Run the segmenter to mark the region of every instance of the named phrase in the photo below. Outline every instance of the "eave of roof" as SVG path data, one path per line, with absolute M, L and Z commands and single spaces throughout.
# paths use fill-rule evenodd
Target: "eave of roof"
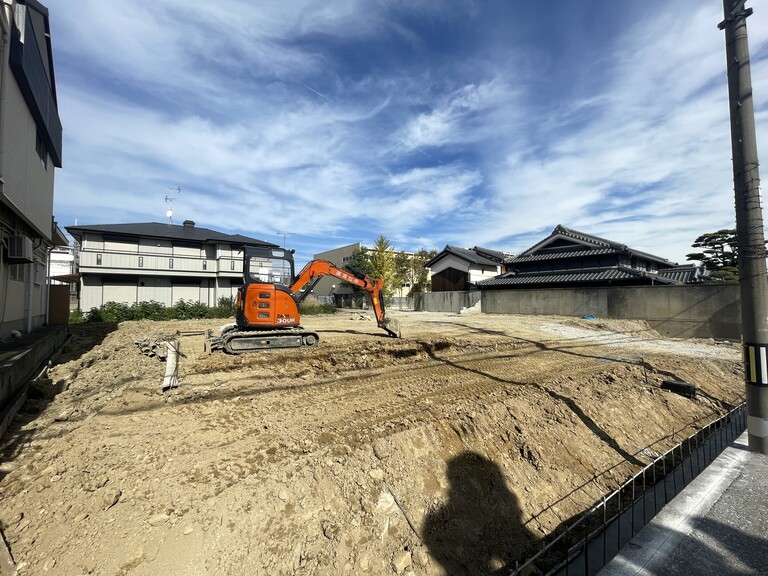
M 520 254 L 519 258 L 530 255 L 537 250 L 546 246 L 549 242 L 557 237 L 569 238 L 587 244 L 589 244 L 600 247 L 593 250 L 613 249 L 613 251 L 624 252 L 631 255 L 636 256 L 670 266 L 676 266 L 676 263 L 671 262 L 667 259 L 648 253 L 632 249 L 623 244 L 568 228 L 558 224 L 549 236 L 532 247 Z
M 509 264 L 537 261 L 553 260 L 587 256 L 615 254 L 622 252 L 613 248 L 600 248 L 598 249 L 590 249 L 574 251 L 553 252 L 541 254 L 532 254 L 519 256 L 509 261 Z
M 277 244 L 241 235 L 231 235 L 201 227 L 150 222 L 146 223 L 113 224 L 78 226 L 66 226 L 67 231 L 75 237 L 83 232 L 92 232 L 118 234 L 177 240 L 182 240 L 200 242 L 224 242 L 234 244 L 251 244 L 261 246 L 279 247 Z
M 440 260 L 450 255 L 452 255 L 471 263 L 474 264 L 485 266 L 497 267 L 500 263 L 480 255 L 473 251 L 468 249 L 447 245 L 444 249 L 434 257 L 425 263 L 426 269 L 431 267 Z
M 579 283 L 624 280 L 646 278 L 664 284 L 673 284 L 678 283 L 673 279 L 667 278 L 654 273 L 645 272 L 624 267 L 614 267 L 606 269 L 586 269 L 578 271 L 570 271 L 520 274 L 510 273 L 478 282 L 476 286 L 480 289 L 493 286 L 509 286 L 550 284 L 555 285 L 566 283 Z

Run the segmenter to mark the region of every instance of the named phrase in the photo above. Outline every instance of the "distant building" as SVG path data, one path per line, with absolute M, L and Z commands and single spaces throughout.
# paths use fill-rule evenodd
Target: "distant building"
M 68 246 L 58 246 L 49 251 L 49 265 L 48 280 L 50 285 L 55 286 L 60 285 L 69 287 L 68 291 L 70 296 L 68 310 L 73 310 L 77 309 L 78 299 L 78 294 L 79 276 L 77 272 L 74 247 Z
M 339 307 L 353 306 L 358 307 L 367 297 L 356 293 L 351 286 L 345 285 L 337 279 L 330 277 L 324 277 L 316 284 L 312 292 L 318 299 L 334 304 Z M 354 243 L 327 251 L 315 254 L 313 258 L 329 261 L 339 268 L 344 268 L 349 265 L 355 252 L 362 251 L 368 252 L 372 250 L 359 243 Z M 412 287 L 408 284 L 400 286 L 396 286 L 394 290 L 394 296 L 396 300 L 405 298 Z M 414 255 L 408 252 L 393 250 L 392 255 L 405 254 L 412 257 Z
M 506 272 L 495 277 L 478 283 L 477 287 L 481 290 L 527 288 L 582 287 L 605 286 L 632 286 L 639 285 L 700 283 L 708 278 L 708 274 L 703 267 L 692 265 L 679 265 L 664 258 L 632 249 L 623 244 L 581 232 L 558 225 L 549 236 L 516 257 L 505 261 Z
M 53 219 L 54 171 L 62 166 L 62 128 L 57 109 L 56 88 L 48 9 L 35 0 L 16 0 L 0 3 L 0 96 L 0 216 L 0 239 L 3 248 L 0 263 L 0 339 L 6 339 L 14 329 L 26 333 L 49 322 L 50 293 L 47 280 L 48 252 L 55 246 L 67 244 L 67 240 Z
M 431 270 L 431 292 L 458 291 L 465 291 L 473 288 L 476 283 L 492 278 L 506 271 L 504 262 L 512 256 L 498 251 L 477 247 L 469 249 L 446 245 L 444 249 L 424 265 Z
M 80 309 L 86 311 L 110 301 L 129 304 L 145 301 L 156 301 L 170 307 L 183 298 L 215 307 L 221 297 L 232 298 L 243 283 L 242 256 L 239 252 L 243 246 L 265 246 L 279 248 L 276 244 L 240 235 L 231 235 L 204 228 L 196 227 L 194 222 L 187 220 L 182 225 L 147 223 L 71 226 L 66 228 L 78 243 L 78 272 L 80 276 Z
M 337 278 L 329 277 L 322 277 L 313 288 L 312 293 L 321 300 L 340 306 L 347 305 L 351 302 L 354 294 L 353 288 L 348 285 L 344 285 Z M 343 268 L 351 261 L 352 255 L 356 252 L 364 249 L 361 243 L 354 243 L 316 254 L 312 258 L 318 260 L 325 260 L 330 262 L 339 268 Z

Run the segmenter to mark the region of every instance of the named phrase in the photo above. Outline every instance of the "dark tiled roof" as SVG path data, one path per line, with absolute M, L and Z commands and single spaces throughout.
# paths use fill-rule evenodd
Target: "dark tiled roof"
M 78 237 L 84 232 L 93 232 L 123 235 L 148 237 L 199 242 L 221 242 L 242 245 L 242 244 L 277 247 L 277 244 L 241 235 L 230 235 L 201 227 L 158 223 L 145 223 L 115 224 L 78 226 L 66 226 L 67 231 L 73 236 Z
M 447 245 L 446 247 L 432 259 L 425 263 L 425 267 L 431 267 L 442 258 L 448 255 L 453 255 L 473 264 L 484 266 L 490 266 L 495 267 L 499 265 L 499 262 L 492 260 L 481 255 L 473 250 Z
M 667 259 L 647 253 L 628 248 L 626 245 L 571 229 L 561 225 L 557 225 L 549 236 L 524 252 L 511 262 L 524 261 L 519 259 L 532 255 L 535 256 L 535 252 L 545 246 L 551 238 L 558 236 L 570 238 L 580 243 L 586 244 L 585 248 L 594 247 L 594 250 L 608 249 L 612 252 L 621 252 L 640 257 L 670 266 L 675 266 L 675 263 L 669 262 Z M 565 250 L 554 257 L 570 257 L 574 254 Z M 593 253 L 603 253 L 601 252 L 590 252 Z
M 510 263 L 517 263 L 550 260 L 588 256 L 599 255 L 616 254 L 621 252 L 613 248 L 609 248 L 587 249 L 583 250 L 565 251 L 550 253 L 532 254 L 519 256 L 511 260 Z
M 503 252 L 476 246 L 472 248 L 472 251 L 481 256 L 485 257 L 498 263 L 502 263 L 509 260 L 512 256 Z
M 685 284 L 701 283 L 709 279 L 709 273 L 703 266 L 687 265 L 681 265 L 676 267 L 659 271 L 659 275 L 674 281 L 678 283 Z
M 519 274 L 509 273 L 490 279 L 478 282 L 476 286 L 480 289 L 491 287 L 547 284 L 554 286 L 565 284 L 604 282 L 620 280 L 635 280 L 647 278 L 651 279 L 655 282 L 666 284 L 675 284 L 675 280 L 655 274 L 623 267 L 614 267 L 603 269 L 586 269 L 578 271 L 571 271 Z

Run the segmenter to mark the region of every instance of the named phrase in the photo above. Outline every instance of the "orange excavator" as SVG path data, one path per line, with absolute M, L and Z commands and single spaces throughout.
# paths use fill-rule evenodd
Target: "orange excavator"
M 244 285 L 238 289 L 236 303 L 236 322 L 223 327 L 219 336 L 214 336 L 210 330 L 206 332 L 205 347 L 208 352 L 221 349 L 229 353 L 236 354 L 265 349 L 313 346 L 319 343 L 319 334 L 301 329 L 299 305 L 310 293 L 315 284 L 324 276 L 331 276 L 355 285 L 369 294 L 378 325 L 391 337 L 401 337 L 397 320 L 386 318 L 382 293 L 383 281 L 351 269 L 344 270 L 325 260 L 311 260 L 295 277 L 293 251 L 279 248 L 261 247 L 244 247 L 244 261 L 243 265 Z

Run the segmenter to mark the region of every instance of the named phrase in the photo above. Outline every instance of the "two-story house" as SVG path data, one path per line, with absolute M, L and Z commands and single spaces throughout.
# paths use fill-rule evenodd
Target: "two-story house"
M 0 339 L 6 339 L 13 331 L 28 332 L 48 322 L 49 287 L 47 281 L 48 254 L 54 246 L 67 244 L 66 238 L 53 220 L 54 170 L 62 166 L 62 127 L 58 113 L 48 9 L 35 0 L 3 0 L 0 4 L 0 242 L 2 246 L 0 262 Z
M 183 299 L 215 306 L 222 297 L 231 298 L 243 283 L 243 274 L 241 249 L 244 245 L 278 247 L 276 244 L 240 235 L 231 235 L 196 226 L 193 221 L 187 220 L 181 225 L 158 223 L 115 224 L 65 227 L 78 243 L 77 266 L 80 277 L 80 309 L 86 311 L 110 301 L 129 304 L 154 301 L 170 306 Z

